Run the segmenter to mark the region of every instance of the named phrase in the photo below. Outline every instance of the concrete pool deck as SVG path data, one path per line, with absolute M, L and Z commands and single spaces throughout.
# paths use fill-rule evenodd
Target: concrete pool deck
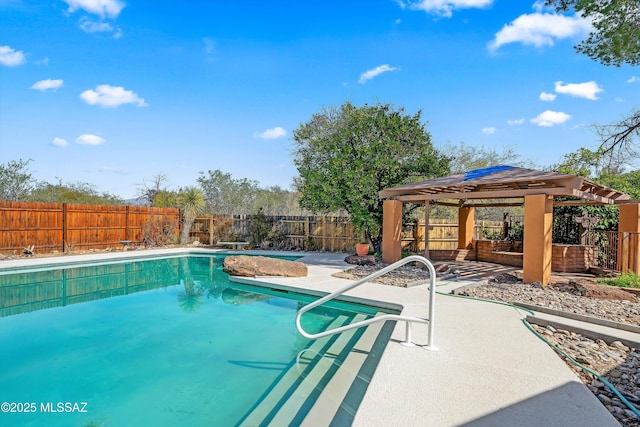
M 522 322 L 527 313 L 507 306 L 437 294 L 434 320 L 436 352 L 419 347 L 409 348 L 400 345 L 405 335 L 404 323 L 398 322 L 355 417 L 353 426 L 531 426 L 550 425 L 607 427 L 620 425 L 550 347 L 529 331 Z M 331 276 L 349 267 L 344 261 L 345 254 L 323 253 L 289 253 L 285 255 L 301 255 L 310 272 L 304 278 L 258 278 L 254 280 L 287 287 L 325 293 L 344 287 L 349 281 Z M 386 304 L 403 307 L 403 314 L 427 318 L 429 293 L 426 285 L 404 288 L 367 283 L 345 294 L 360 299 L 380 301 Z M 135 257 L 210 251 L 198 248 L 170 250 L 135 251 L 101 254 L 0 261 L 0 268 L 7 268 Z M 417 344 L 427 344 L 427 325 L 413 324 L 413 341 Z M 464 280 L 455 282 L 439 282 L 438 292 L 444 292 L 473 282 Z
M 353 426 L 528 426 L 553 425 L 594 427 L 620 426 L 615 419 L 550 347 L 528 330 L 522 321 L 527 313 L 506 306 L 438 294 L 434 314 L 436 352 L 419 347 L 409 348 L 400 345 L 405 335 L 404 322 L 398 322 L 355 417 Z M 350 266 L 343 262 L 345 254 L 309 254 L 301 259 L 309 268 L 309 276 L 302 278 L 264 278 L 265 282 L 321 292 L 332 292 L 350 283 L 344 279 L 336 279 L 331 275 Z M 366 283 L 346 294 L 355 297 L 386 302 L 403 306 L 403 314 L 421 317 L 428 317 L 428 289 L 426 285 L 404 288 Z M 427 325 L 413 324 L 413 341 L 417 344 L 427 344 Z M 445 292 L 470 282 L 453 282 L 437 288 L 439 292 Z

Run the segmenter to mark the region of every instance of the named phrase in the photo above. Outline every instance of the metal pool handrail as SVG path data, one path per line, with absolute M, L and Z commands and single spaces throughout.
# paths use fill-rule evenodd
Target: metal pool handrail
M 300 334 L 306 338 L 311 339 L 316 339 L 369 325 L 375 322 L 390 320 L 406 321 L 406 336 L 405 341 L 400 344 L 407 346 L 415 346 L 411 341 L 411 322 L 424 323 L 428 323 L 428 342 L 425 348 L 431 350 L 437 350 L 433 343 L 434 339 L 435 279 L 436 281 L 436 273 L 433 265 L 427 258 L 417 255 L 411 255 L 363 278 L 331 293 L 301 308 L 298 312 L 296 318 L 296 326 Z M 390 314 L 383 315 L 351 324 L 314 334 L 307 333 L 301 326 L 301 318 L 304 313 L 326 302 L 335 298 L 352 289 L 398 268 L 410 262 L 419 262 L 423 264 L 428 268 L 430 276 L 429 301 L 429 317 L 426 319 L 415 317 Z

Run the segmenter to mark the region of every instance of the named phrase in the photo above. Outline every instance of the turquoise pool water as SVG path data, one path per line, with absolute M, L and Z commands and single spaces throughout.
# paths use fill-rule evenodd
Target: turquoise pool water
M 221 270 L 222 256 L 189 256 L 0 274 L 0 387 L 0 426 L 231 426 L 246 422 L 251 413 L 296 363 L 299 353 L 313 345 L 297 333 L 294 320 L 297 309 L 313 298 L 270 290 L 234 286 Z M 355 316 L 366 317 L 373 315 L 377 310 L 343 302 L 311 312 L 303 318 L 305 329 L 318 331 L 325 328 L 339 316 L 351 321 Z

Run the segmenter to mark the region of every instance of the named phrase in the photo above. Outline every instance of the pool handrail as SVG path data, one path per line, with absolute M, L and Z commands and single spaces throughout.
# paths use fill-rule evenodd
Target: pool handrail
M 418 255 L 411 255 L 367 276 L 329 294 L 301 308 L 298 312 L 296 318 L 296 326 L 300 334 L 306 338 L 311 339 L 316 339 L 346 331 L 352 329 L 363 327 L 375 322 L 390 320 L 404 321 L 406 324 L 406 334 L 405 341 L 400 344 L 407 346 L 414 346 L 411 340 L 411 322 L 424 323 L 428 323 L 428 340 L 427 345 L 423 347 L 430 350 L 438 350 L 434 345 L 434 322 L 435 300 L 435 289 L 436 273 L 433 264 L 425 257 Z M 301 318 L 304 313 L 322 304 L 339 296 L 352 289 L 398 268 L 411 262 L 419 262 L 425 265 L 429 271 L 430 278 L 429 297 L 429 317 L 425 319 L 417 317 L 391 314 L 386 314 L 378 316 L 365 320 L 314 334 L 307 333 L 301 326 Z

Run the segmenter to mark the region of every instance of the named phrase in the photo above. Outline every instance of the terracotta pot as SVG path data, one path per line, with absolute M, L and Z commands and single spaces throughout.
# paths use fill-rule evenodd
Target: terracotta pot
M 369 249 L 369 244 L 367 243 L 358 243 L 355 245 L 356 253 L 359 256 L 364 256 L 368 255 Z

